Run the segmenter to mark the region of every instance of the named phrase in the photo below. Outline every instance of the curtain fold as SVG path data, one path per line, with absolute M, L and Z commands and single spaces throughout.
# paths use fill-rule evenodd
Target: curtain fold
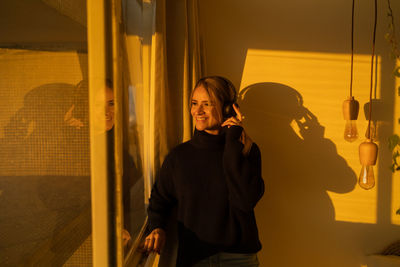
M 142 107 L 145 111 L 142 115 L 144 148 L 143 157 L 147 159 L 144 169 L 152 185 L 157 171 L 160 167 L 164 158 L 171 148 L 182 142 L 190 139 L 192 132 L 192 122 L 190 114 L 189 99 L 191 90 L 202 74 L 202 57 L 200 47 L 200 41 L 198 21 L 198 5 L 197 0 L 180 0 L 174 1 L 156 0 L 154 14 L 154 24 L 150 47 L 142 51 L 143 80 Z M 146 193 L 149 198 L 151 188 L 147 188 Z M 146 37 L 142 41 L 144 46 L 149 45 L 145 42 Z M 150 21 L 145 17 L 143 21 Z M 150 62 L 146 64 L 148 57 Z
M 134 102 L 130 104 L 134 110 L 130 112 L 137 135 L 138 143 L 135 148 L 139 153 L 144 178 L 145 190 L 144 198 L 147 203 L 157 173 L 167 153 L 175 146 L 182 142 L 190 139 L 192 132 L 192 122 L 190 114 L 189 99 L 191 90 L 196 82 L 202 75 L 202 58 L 198 20 L 198 0 L 184 0 L 168 1 L 164 0 L 148 1 L 124 1 L 124 14 L 126 26 L 126 47 L 129 69 L 130 85 L 130 93 Z M 176 243 L 172 242 L 172 246 L 165 249 L 166 253 L 160 260 L 159 266 L 174 266 Z
M 198 22 L 198 0 L 178 0 L 174 1 L 156 0 L 156 25 L 153 46 L 152 66 L 154 66 L 154 73 L 151 77 L 154 91 L 154 131 L 154 150 L 153 173 L 155 174 L 160 167 L 165 156 L 174 146 L 191 138 L 192 132 L 192 122 L 189 103 L 190 93 L 195 84 L 202 74 L 202 57 L 200 47 L 200 38 Z M 167 243 L 160 258 L 158 266 L 175 266 L 177 250 L 177 231 L 173 217 L 167 232 Z

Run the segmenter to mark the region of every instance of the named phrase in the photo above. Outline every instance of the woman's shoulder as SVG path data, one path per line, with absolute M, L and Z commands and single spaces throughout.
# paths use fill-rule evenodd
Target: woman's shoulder
M 168 157 L 178 157 L 183 155 L 184 156 L 193 152 L 193 148 L 194 148 L 190 141 L 186 141 L 186 142 L 181 143 L 171 149 L 167 156 Z
M 165 157 L 163 161 L 163 166 L 174 166 L 178 164 L 192 155 L 193 151 L 191 148 L 192 146 L 189 141 L 180 144 L 172 148 L 169 152 Z
M 175 155 L 175 154 L 179 155 L 183 154 L 190 153 L 193 151 L 193 145 L 190 140 L 188 141 L 181 143 L 170 150 L 169 154 Z

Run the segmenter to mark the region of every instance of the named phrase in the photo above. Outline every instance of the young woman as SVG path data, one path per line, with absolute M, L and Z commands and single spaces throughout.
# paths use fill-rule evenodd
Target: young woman
M 204 77 L 198 81 L 191 95 L 191 112 L 196 128 L 192 139 L 174 148 L 166 157 L 152 191 L 148 211 L 150 233 L 146 238 L 144 250 L 160 253 L 165 241 L 165 228 L 171 209 L 177 207 L 178 238 L 179 244 L 177 259 L 177 266 L 215 266 L 244 266 L 258 266 L 256 254 L 261 248 L 253 209 L 264 193 L 264 184 L 261 174 L 261 157 L 259 148 L 246 134 L 242 126 L 243 117 L 236 103 L 236 90 L 230 81 L 221 76 Z

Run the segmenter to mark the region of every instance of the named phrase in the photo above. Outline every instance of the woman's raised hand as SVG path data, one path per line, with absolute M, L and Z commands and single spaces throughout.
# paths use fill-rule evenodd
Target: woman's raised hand
M 232 105 L 236 113 L 236 115 L 235 117 L 231 117 L 224 121 L 221 125 L 221 127 L 223 127 L 227 126 L 228 128 L 235 125 L 243 127 L 242 124 L 242 120 L 243 122 L 244 117 L 240 111 L 238 106 L 235 104 Z
M 221 127 L 225 127 L 226 125 L 229 129 L 230 126 L 234 126 L 234 125 L 242 127 L 243 129 L 242 133 L 240 137 L 240 141 L 242 142 L 244 146 L 243 151 L 242 151 L 244 155 L 247 155 L 249 152 L 253 143 L 249 136 L 246 133 L 242 124 L 242 122 L 245 118 L 243 114 L 240 112 L 239 107 L 235 104 L 233 104 L 233 107 L 236 113 L 236 117 L 231 117 L 224 121 L 221 125 Z
M 166 235 L 164 230 L 160 228 L 155 228 L 146 238 L 144 244 L 142 244 L 142 249 L 143 251 L 148 253 L 155 252 L 159 254 L 160 254 L 161 251 L 165 243 Z

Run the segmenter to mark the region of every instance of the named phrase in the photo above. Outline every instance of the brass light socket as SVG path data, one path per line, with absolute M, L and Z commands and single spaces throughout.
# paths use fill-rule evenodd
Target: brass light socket
M 372 166 L 376 164 L 377 157 L 378 153 L 378 148 L 377 144 L 376 144 L 369 139 L 366 139 L 368 140 L 360 144 L 359 149 L 359 153 L 360 163 L 364 166 Z
M 357 120 L 359 111 L 359 102 L 352 97 L 349 97 L 348 99 L 343 102 L 343 115 L 345 120 Z

